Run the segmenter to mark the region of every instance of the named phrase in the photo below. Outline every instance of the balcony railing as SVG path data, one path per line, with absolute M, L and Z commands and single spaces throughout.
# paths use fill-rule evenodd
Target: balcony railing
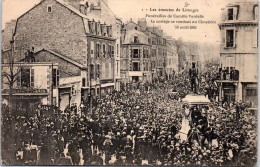
M 223 80 L 232 81 L 238 81 L 239 79 L 239 72 L 240 71 L 236 70 L 227 71 L 229 70 L 224 70 L 218 74 L 219 76 L 218 78 Z

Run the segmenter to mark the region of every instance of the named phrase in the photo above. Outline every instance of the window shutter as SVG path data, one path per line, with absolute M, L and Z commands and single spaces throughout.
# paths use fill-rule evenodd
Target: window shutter
M 94 33 L 95 35 L 99 35 L 97 33 L 98 26 L 96 25 L 99 23 L 94 22 L 94 28 L 95 26 L 94 30 L 95 28 Z
M 230 67 L 235 67 L 235 57 L 231 57 L 230 63 Z
M 100 44 L 98 42 L 96 45 L 96 57 L 99 57 L 100 55 Z
M 253 19 L 258 20 L 258 7 L 257 5 L 254 9 L 254 14 L 255 18 Z
M 227 17 L 227 12 L 225 8 L 222 13 L 222 21 L 225 21 Z
M 230 65 L 230 57 L 226 57 L 226 67 L 229 67 Z
M 233 40 L 233 47 L 236 47 L 236 32 L 237 32 L 235 28 L 233 32 L 234 33 Z
M 221 30 L 221 42 L 222 48 L 226 47 L 226 30 Z
M 102 56 L 102 47 L 100 43 L 99 46 L 99 56 Z
M 34 87 L 34 69 L 31 69 L 31 77 L 30 82 L 31 80 L 30 85 L 32 87 Z
M 112 57 L 114 57 L 114 46 L 111 47 Z
M 237 20 L 237 9 L 239 8 L 235 7 L 233 9 L 233 20 Z
M 252 33 L 252 47 L 256 48 L 258 45 L 258 29 L 254 29 Z
M 92 24 L 89 20 L 88 24 L 89 30 L 91 34 L 93 33 L 92 28 Z
M 57 86 L 59 86 L 59 79 L 60 75 L 59 77 L 60 73 L 60 72 L 57 68 Z
M 111 58 L 111 45 L 108 45 L 107 52 L 109 58 Z

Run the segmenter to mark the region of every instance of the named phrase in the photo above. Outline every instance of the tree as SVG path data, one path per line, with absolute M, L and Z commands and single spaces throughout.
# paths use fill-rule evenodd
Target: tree
M 18 77 L 21 71 L 21 66 L 19 66 L 19 63 L 15 63 L 14 50 L 14 44 L 13 46 L 14 40 L 12 40 L 10 41 L 11 45 L 11 50 L 5 52 L 5 56 L 3 58 L 5 63 L 2 64 L 2 78 L 3 84 L 4 84 L 8 85 L 9 89 L 9 96 L 8 100 L 9 112 L 12 111 L 13 107 L 12 109 L 14 85 L 14 84 L 17 80 L 20 77 Z M 3 56 L 3 51 L 2 54 Z M 3 89 L 3 86 L 2 87 Z

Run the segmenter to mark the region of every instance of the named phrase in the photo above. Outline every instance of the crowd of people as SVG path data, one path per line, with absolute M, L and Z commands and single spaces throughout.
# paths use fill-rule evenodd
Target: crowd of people
M 77 110 L 77 106 L 67 107 L 64 112 L 55 107 L 38 105 L 40 106 L 30 114 L 24 115 L 19 110 L 12 114 L 8 111 L 8 106 L 2 105 L 3 114 L 2 119 L 2 153 L 2 160 L 4 164 L 15 165 L 172 165 L 176 166 L 185 165 L 204 165 L 208 166 L 212 165 L 216 166 L 231 165 L 252 165 L 256 164 L 257 149 L 257 119 L 256 115 L 250 112 L 245 104 L 239 103 L 231 103 L 223 105 L 214 101 L 214 97 L 208 107 L 204 107 L 196 106 L 192 108 L 187 105 L 183 105 L 180 99 L 189 93 L 189 80 L 183 75 L 176 75 L 173 79 L 166 82 L 150 84 L 148 89 L 130 89 L 119 92 L 114 92 L 101 99 L 96 99 L 91 109 L 83 106 Z M 183 140 L 180 131 L 184 117 L 190 117 L 189 121 L 190 130 L 187 135 L 187 140 Z M 166 93 L 170 90 L 174 90 L 178 91 L 180 96 L 179 100 L 170 98 Z M 206 92 L 209 83 L 206 76 L 202 83 L 206 86 L 200 90 Z M 190 114 L 187 114 L 186 110 L 190 110 Z

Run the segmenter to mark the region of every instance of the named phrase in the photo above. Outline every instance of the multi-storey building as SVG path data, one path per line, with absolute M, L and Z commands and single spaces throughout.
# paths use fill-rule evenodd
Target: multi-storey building
M 62 110 L 64 110 L 69 104 L 69 106 L 74 105 L 79 105 L 82 101 L 86 100 L 88 95 L 86 89 L 90 89 L 87 86 L 87 67 L 77 62 L 72 59 L 65 56 L 54 51 L 45 49 L 41 49 L 41 50 L 35 52 L 34 55 L 34 60 L 39 63 L 42 62 L 59 62 L 56 64 L 60 67 L 59 68 L 58 74 L 59 78 L 57 81 L 58 89 L 58 97 L 59 97 L 56 104 Z
M 2 102 L 9 104 L 10 96 L 12 96 L 12 106 L 13 104 L 15 109 L 20 107 L 33 110 L 40 104 L 45 105 L 58 105 L 58 95 L 59 77 L 59 73 L 58 64 L 48 63 L 33 63 L 20 62 L 16 63 L 3 63 L 1 69 L 2 67 L 2 74 L 4 74 L 4 77 L 2 77 Z
M 166 65 L 166 72 L 167 78 L 171 78 L 178 70 L 178 60 L 177 47 L 175 43 L 175 40 L 173 38 L 169 37 L 165 38 L 167 39 L 167 48 Z
M 153 54 L 152 58 L 153 72 L 153 77 L 156 78 L 164 78 L 164 77 L 166 73 L 166 61 L 167 53 L 166 44 L 166 40 L 163 36 L 163 30 L 159 27 L 149 27 L 149 29 L 151 32 L 152 50 Z
M 99 97 L 105 94 L 109 94 L 115 87 L 119 88 L 120 76 L 120 38 L 121 20 L 115 17 L 115 16 L 108 7 L 106 2 L 99 0 L 83 1 L 85 0 L 42 0 L 41 2 L 18 18 L 16 24 L 13 36 L 14 40 L 14 52 L 18 61 L 21 57 L 22 54 L 34 46 L 34 50 L 50 50 L 64 59 L 77 63 L 80 68 L 84 67 L 87 72 L 82 76 L 81 74 L 73 76 L 81 76 L 81 85 L 85 85 L 79 90 L 82 97 L 80 99 L 84 101 L 91 95 Z M 72 75 L 68 76 L 71 72 L 71 69 L 62 66 L 61 78 L 73 77 Z M 61 63 L 61 59 L 43 59 L 48 62 Z M 53 57 L 53 54 L 49 52 L 43 52 L 48 57 Z M 40 55 L 35 61 L 43 62 Z M 80 100 L 77 100 L 77 105 L 81 104 Z
M 149 36 L 148 36 L 142 31 L 142 27 L 135 23 L 130 20 L 130 22 L 126 23 L 122 29 L 122 44 L 121 65 L 121 72 L 124 79 L 124 82 L 128 83 L 145 82 L 151 82 L 151 73 L 150 52 L 151 46 L 149 40 Z
M 225 10 L 223 10 L 222 21 L 219 26 L 221 33 L 220 60 L 221 58 L 222 71 L 221 80 L 219 81 L 220 85 L 220 94 L 225 101 L 231 101 L 233 100 L 240 101 L 240 100 L 245 102 L 249 101 L 257 105 L 257 85 L 258 71 L 257 73 L 258 61 L 258 5 L 257 1 L 241 1 L 233 3 L 226 6 Z
M 148 27 L 146 20 L 142 18 L 138 20 L 138 25 L 131 20 L 124 25 L 123 24 L 121 40 L 122 38 L 121 70 L 121 74 L 123 79 L 125 83 L 138 82 L 138 81 L 145 82 L 151 82 L 157 79 L 161 78 L 161 79 L 165 78 L 165 74 L 169 73 L 168 78 L 170 74 L 172 74 L 174 70 L 178 71 L 177 64 L 178 64 L 177 47 L 172 37 L 170 43 L 167 47 L 167 41 L 163 34 L 163 30 L 158 27 Z
M 121 29 L 122 21 L 118 18 L 115 15 L 108 6 L 108 1 L 106 0 L 64 0 L 66 3 L 72 6 L 77 10 L 86 15 L 89 20 L 93 20 L 93 19 L 97 22 L 99 22 L 104 25 L 111 26 L 110 29 L 110 37 L 111 37 L 116 40 L 115 41 L 115 46 L 111 49 L 113 49 L 113 55 L 114 59 L 113 60 L 113 64 L 111 74 L 113 74 L 114 83 L 115 83 L 114 87 L 118 90 L 120 89 L 121 76 L 120 75 L 120 53 L 121 41 L 120 43 Z M 96 25 L 99 26 L 99 24 Z M 103 82 L 105 81 L 100 81 Z

